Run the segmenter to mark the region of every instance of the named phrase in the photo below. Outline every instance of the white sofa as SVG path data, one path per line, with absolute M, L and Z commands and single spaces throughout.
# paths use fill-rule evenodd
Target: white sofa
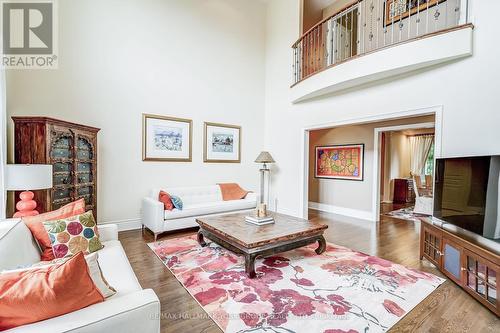
M 71 313 L 31 324 L 20 326 L 4 332 L 46 333 L 73 332 L 83 333 L 98 332 L 115 332 L 126 333 L 131 332 L 151 333 L 160 331 L 160 305 L 157 295 L 150 289 L 142 289 L 134 273 L 118 238 L 117 226 L 112 224 L 98 226 L 99 232 L 104 248 L 98 252 L 98 260 L 104 276 L 110 285 L 116 289 L 117 293 L 103 302 L 95 304 Z M 20 219 L 0 220 L 0 271 L 19 268 L 36 263 L 40 261 L 40 251 L 29 230 Z
M 157 235 L 163 232 L 199 226 L 195 220 L 198 217 L 210 215 L 226 214 L 239 211 L 246 211 L 255 208 L 258 200 L 258 195 L 252 192 L 247 194 L 246 198 L 239 200 L 223 201 L 221 190 L 217 184 L 212 186 L 172 188 L 161 189 L 166 192 L 172 195 L 176 195 L 182 199 L 184 208 L 181 210 L 176 209 L 169 211 L 164 209 L 164 205 L 158 199 L 160 188 L 152 189 L 148 197 L 143 198 L 141 214 L 142 214 L 142 226 L 146 227 L 154 233 L 156 241 Z

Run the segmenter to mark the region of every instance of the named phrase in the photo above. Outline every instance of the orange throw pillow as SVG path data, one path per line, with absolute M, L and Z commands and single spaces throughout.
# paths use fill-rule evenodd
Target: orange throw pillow
M 173 210 L 174 206 L 172 200 L 170 196 L 167 192 L 163 191 L 160 191 L 159 196 L 159 201 L 163 203 L 165 209 L 170 211 Z
M 222 183 L 217 185 L 221 186 L 220 187 L 223 199 L 225 201 L 234 200 L 244 199 L 249 192 L 243 189 L 236 183 Z
M 29 217 L 23 217 L 22 219 L 29 229 L 41 248 L 41 261 L 47 261 L 54 260 L 55 258 L 52 248 L 51 242 L 48 234 L 44 227 L 43 222 L 67 218 L 73 216 L 85 213 L 85 200 L 82 198 L 53 211 Z
M 22 271 L 9 272 L 0 274 L 0 331 L 66 314 L 105 300 L 91 278 L 84 255 L 80 253 L 63 263 Z

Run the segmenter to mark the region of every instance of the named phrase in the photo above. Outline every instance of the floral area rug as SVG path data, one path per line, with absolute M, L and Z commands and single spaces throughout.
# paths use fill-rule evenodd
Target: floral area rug
M 257 259 L 255 263 L 257 278 L 249 279 L 244 272 L 244 258 L 233 253 L 210 241 L 206 247 L 199 246 L 194 235 L 147 244 L 224 332 L 316 332 L 329 333 L 382 332 L 386 331 L 445 281 L 434 275 L 405 267 L 377 257 L 371 256 L 329 243 L 325 252 L 318 256 L 314 251 L 316 244 L 263 259 Z
M 413 207 L 408 207 L 392 211 L 389 212 L 384 214 L 384 215 L 401 219 L 408 220 L 416 222 L 420 222 L 419 217 L 428 217 L 428 215 L 414 213 L 414 207 L 412 206 Z

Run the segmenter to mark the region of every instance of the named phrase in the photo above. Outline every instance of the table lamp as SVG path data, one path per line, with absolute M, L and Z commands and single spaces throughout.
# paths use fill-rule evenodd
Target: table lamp
M 26 216 L 34 216 L 40 213 L 36 210 L 37 204 L 33 199 L 35 194 L 29 190 L 38 190 L 52 188 L 52 165 L 32 164 L 11 164 L 6 166 L 6 172 L 5 176 L 6 186 L 6 190 L 17 191 L 23 191 L 19 196 L 20 200 L 16 205 L 17 212 L 12 217 L 18 218 Z
M 257 163 L 263 163 L 263 165 L 261 169 L 260 170 L 261 174 L 260 181 L 260 203 L 264 203 L 264 189 L 265 173 L 270 171 L 270 170 L 267 166 L 268 163 L 275 163 L 275 161 L 269 152 L 265 151 L 262 151 L 258 156 L 255 161 Z

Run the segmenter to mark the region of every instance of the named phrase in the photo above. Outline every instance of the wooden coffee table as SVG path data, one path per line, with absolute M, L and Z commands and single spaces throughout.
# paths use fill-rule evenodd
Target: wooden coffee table
M 197 218 L 196 220 L 200 227 L 198 234 L 198 241 L 201 246 L 205 246 L 204 236 L 227 249 L 245 256 L 245 270 L 247 275 L 251 278 L 256 276 L 254 263 L 256 258 L 268 256 L 308 245 L 317 242 L 320 244 L 316 250 L 317 255 L 323 253 L 326 247 L 326 242 L 323 236 L 323 231 L 329 227 L 327 225 L 276 213 L 271 213 L 274 217 L 276 223 L 260 226 L 255 225 L 245 222 L 245 217 L 249 213 L 236 213 L 234 214 L 222 215 L 218 216 Z

